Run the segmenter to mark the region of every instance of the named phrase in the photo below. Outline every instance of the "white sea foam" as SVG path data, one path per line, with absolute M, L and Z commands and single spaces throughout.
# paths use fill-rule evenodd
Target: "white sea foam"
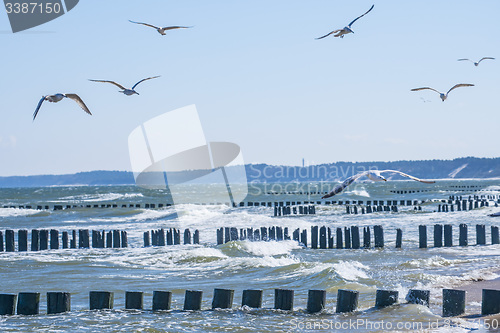
M 278 255 L 289 254 L 292 250 L 301 248 L 296 241 L 281 241 L 257 242 L 243 241 L 242 244 L 242 249 L 247 252 L 253 255 L 258 256 L 273 256 Z
M 333 268 L 334 268 L 336 273 L 342 278 L 349 281 L 355 281 L 361 278 L 365 279 L 369 277 L 366 272 L 370 268 L 358 261 L 344 261 L 342 260 L 337 263 L 332 264 Z
M 40 213 L 40 211 L 39 210 L 29 209 L 9 208 L 0 208 L 0 217 L 14 217 L 27 216 L 34 215 Z

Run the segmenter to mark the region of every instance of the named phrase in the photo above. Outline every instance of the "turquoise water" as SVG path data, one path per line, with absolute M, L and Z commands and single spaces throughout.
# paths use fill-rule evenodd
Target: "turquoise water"
M 331 331 L 353 331 L 341 324 L 356 322 L 360 331 L 387 331 L 391 328 L 380 326 L 381 321 L 392 323 L 394 331 L 399 323 L 401 329 L 441 326 L 438 330 L 446 331 L 447 327 L 441 319 L 441 293 L 443 288 L 454 288 L 475 280 L 496 278 L 500 267 L 500 245 L 458 247 L 458 224 L 469 224 L 469 244 L 475 244 L 475 224 L 485 224 L 490 245 L 490 226 L 499 224 L 500 220 L 487 216 L 499 210 L 490 199 L 489 206 L 469 211 L 438 213 L 437 206 L 451 195 L 497 197 L 500 193 L 500 180 L 443 180 L 431 185 L 408 181 L 395 181 L 384 183 L 358 183 L 334 200 L 419 200 L 421 210 L 414 210 L 414 206 L 399 206 L 399 213 L 383 212 L 361 215 L 346 215 L 344 205 L 317 205 L 315 215 L 292 217 L 273 217 L 273 207 L 257 207 L 230 208 L 222 204 L 204 205 L 187 204 L 159 209 L 131 208 L 79 208 L 88 204 L 139 204 L 164 202 L 165 193 L 131 186 L 86 186 L 0 189 L 0 206 L 52 205 L 59 204 L 77 207 L 60 211 L 8 208 L 0 208 L 0 229 L 56 229 L 60 231 L 77 229 L 124 230 L 128 231 L 129 247 L 122 249 L 65 249 L 30 252 L 0 253 L 0 277 L 2 293 L 41 292 L 40 316 L 0 316 L 0 331 L 107 332 L 212 332 L 223 331 L 246 332 L 302 331 L 308 329 Z M 383 225 L 385 234 L 385 248 L 378 249 L 339 250 L 335 249 L 315 250 L 302 247 L 294 241 L 270 242 L 235 241 L 216 246 L 216 229 L 223 226 L 241 228 L 278 226 L 305 229 L 316 226 L 338 227 Z M 250 185 L 248 201 L 257 202 L 292 201 L 318 201 L 321 184 Z M 143 248 L 143 231 L 171 227 L 200 231 L 200 244 Z M 182 312 L 185 289 L 203 290 L 203 309 L 210 309 L 214 288 L 227 288 L 236 290 L 232 310 Z M 428 225 L 429 247 L 432 243 L 432 226 L 437 223 L 453 225 L 455 247 L 418 249 L 418 225 Z M 46 315 L 45 294 L 49 291 L 64 291 L 72 293 L 71 312 L 58 315 Z M 88 293 L 92 290 L 106 290 L 115 292 L 115 311 L 97 312 L 88 310 Z M 358 312 L 349 314 L 335 314 L 337 289 L 352 289 L 360 292 Z M 323 313 L 314 315 L 305 313 L 308 289 L 327 289 L 327 307 Z M 149 312 L 153 290 L 169 290 L 173 292 L 171 313 L 155 313 Z M 274 310 L 274 288 L 295 289 L 294 311 L 290 313 Z M 400 305 L 381 310 L 373 309 L 376 289 L 399 290 Z M 241 309 L 241 297 L 243 289 L 264 289 L 263 309 Z M 419 305 L 402 304 L 409 289 L 426 289 L 431 291 L 431 304 L 429 308 Z M 124 311 L 125 291 L 143 291 L 145 311 Z M 403 249 L 395 249 L 396 228 L 403 229 Z M 467 314 L 480 314 L 480 303 L 467 302 Z M 476 323 L 459 320 L 470 329 L 454 328 L 450 331 L 470 331 Z M 203 191 L 210 192 L 210 185 L 204 185 Z M 186 188 L 186 197 L 194 189 Z

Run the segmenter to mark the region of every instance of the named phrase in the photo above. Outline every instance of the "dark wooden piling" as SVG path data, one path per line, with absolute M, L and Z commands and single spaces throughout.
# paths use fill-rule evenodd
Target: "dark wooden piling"
M 178 230 L 174 228 L 173 231 L 173 237 L 174 245 L 180 245 L 180 230 Z
M 15 313 L 15 308 L 16 304 L 17 296 L 16 294 L 0 294 L 0 315 L 14 315 Z
M 28 250 L 28 230 L 18 230 L 18 250 L 19 252 L 23 252 Z
M 429 306 L 430 292 L 431 291 L 426 290 L 422 290 L 410 289 L 406 297 L 406 301 L 411 304 L 417 304 L 424 305 L 428 307 Z
M 492 244 L 500 244 L 500 240 L 499 227 L 497 226 L 491 226 L 491 234 Z
M 344 227 L 344 234 L 345 238 L 344 243 L 344 248 L 349 249 L 351 249 L 352 248 L 351 243 L 351 232 L 350 228 L 346 227 Z
M 191 233 L 189 229 L 185 229 L 184 234 L 184 244 L 191 244 Z
M 275 289 L 275 302 L 274 309 L 282 310 L 291 311 L 293 310 L 293 306 L 294 290 L 286 289 Z
M 419 248 L 427 248 L 427 229 L 425 225 L 419 225 Z
M 113 248 L 119 248 L 121 244 L 120 235 L 120 234 L 119 230 L 113 230 Z
M 89 294 L 89 306 L 90 310 L 92 310 L 113 309 L 114 301 L 114 294 L 113 292 L 101 291 L 90 291 Z
M 318 226 L 312 226 L 311 229 L 311 248 L 313 249 L 317 249 L 318 247 Z
M 277 226 L 276 229 L 276 240 L 278 241 L 282 241 L 284 240 L 283 229 L 282 227 Z M 287 231 L 287 228 L 286 229 Z
M 359 227 L 357 226 L 352 226 L 351 229 L 351 240 L 352 238 L 351 244 L 353 249 L 359 249 L 360 247 L 360 238 Z
M 396 231 L 396 245 L 395 247 L 397 248 L 401 248 L 402 246 L 402 229 L 398 228 Z
M 302 243 L 305 248 L 306 246 L 306 249 L 308 244 L 307 241 L 307 231 L 305 228 L 301 233 L 300 243 Z
M 399 293 L 398 291 L 384 290 L 377 290 L 376 293 L 376 298 L 375 307 L 380 308 L 390 306 L 397 303 L 398 301 Z
M 340 289 L 338 290 L 337 299 L 337 303 L 336 312 L 339 313 L 353 312 L 357 309 L 358 303 L 359 292 L 351 290 Z
M 106 248 L 112 248 L 113 246 L 113 233 L 114 232 L 110 231 L 106 234 Z
M 15 244 L 14 231 L 9 229 L 5 231 L 5 248 L 6 252 L 14 252 L 15 250 Z
M 71 311 L 71 296 L 69 292 L 47 292 L 47 314 L 55 314 L 67 312 Z
M 230 228 L 226 227 L 224 229 L 224 243 L 226 243 L 230 241 L 231 241 L 231 239 Z
M 125 308 L 128 309 L 142 310 L 143 308 L 143 292 L 128 292 L 128 290 L 125 294 Z
M 465 307 L 466 291 L 460 290 L 447 289 L 443 289 L 443 293 L 442 300 L 443 298 L 442 309 L 442 317 L 452 317 L 459 316 L 465 313 Z
M 3 233 L 4 232 L 0 231 L 0 252 L 3 252 L 4 250 L 4 242 Z
M 165 230 L 166 229 L 162 228 L 157 231 L 158 233 L 158 246 L 165 246 L 166 244 L 166 239 Z M 180 241 L 179 242 L 180 244 Z
M 67 249 L 69 245 L 69 236 L 67 231 L 63 231 L 62 234 L 62 247 L 63 249 Z
M 195 230 L 194 234 L 193 235 L 193 244 L 200 244 L 200 235 L 199 230 Z M 253 238 L 253 233 L 252 235 L 252 240 Z
M 222 227 L 216 230 L 217 234 L 217 245 L 220 245 L 224 243 L 224 230 Z
M 121 234 L 121 247 L 124 248 L 128 247 L 128 240 L 127 231 L 122 231 L 120 232 Z
M 380 225 L 376 225 L 372 228 L 374 228 L 374 245 L 376 248 L 380 248 L 384 247 L 384 240 L 383 227 Z
M 300 229 L 298 228 L 294 230 L 292 234 L 292 239 L 295 241 L 299 242 L 300 233 Z
M 194 311 L 201 310 L 202 296 L 203 292 L 202 291 L 190 290 L 186 290 L 185 295 L 184 305 L 183 309 L 186 311 L 187 310 Z
M 370 248 L 371 244 L 371 240 L 370 229 L 369 227 L 363 227 L 363 247 L 366 248 Z
M 40 250 L 47 250 L 48 248 L 49 231 L 44 229 L 40 230 L 39 246 Z
M 487 315 L 500 313 L 500 290 L 486 289 L 482 289 L 482 301 L 481 312 L 482 316 Z
M 320 312 L 325 308 L 326 302 L 326 290 L 310 290 L 308 291 L 307 312 L 310 313 L 316 313 Z
M 39 309 L 40 293 L 20 292 L 17 299 L 17 315 L 35 315 L 39 314 Z
M 486 232 L 485 225 L 483 224 L 477 224 L 476 227 L 476 244 L 479 245 L 486 245 Z
M 452 225 L 447 225 L 449 224 L 445 225 L 444 226 L 444 245 L 445 247 L 449 247 L 453 246 L 452 231 Z
M 435 224 L 434 227 L 434 238 L 433 236 L 434 243 L 434 247 L 442 247 L 443 243 L 443 225 L 437 224 Z
M 333 249 L 334 247 L 334 239 L 332 233 L 332 231 L 330 227 L 328 227 L 327 230 L 328 246 L 329 249 Z
M 54 229 L 51 229 L 50 232 L 50 249 L 59 249 L 59 231 Z
M 171 302 L 172 294 L 170 291 L 153 291 L 152 310 L 155 311 L 165 311 L 170 310 L 171 306 Z
M 166 231 L 166 245 L 173 245 L 174 241 L 174 233 L 172 229 L 173 228 L 171 228 Z M 222 232 L 222 240 L 221 244 L 223 244 L 224 240 L 223 237 L 223 231 Z M 222 227 L 221 229 L 222 231 L 224 229 Z
M 144 247 L 149 247 L 151 245 L 150 240 L 150 232 L 148 231 L 146 231 L 143 233 Z
M 228 289 L 221 289 L 216 288 L 214 291 L 213 299 L 212 304 L 212 309 L 218 309 L 216 308 L 224 309 L 228 309 L 232 308 L 233 298 L 234 294 L 234 290 Z
M 269 227 L 268 230 L 269 240 L 276 240 L 276 229 L 273 225 L 273 227 Z
M 338 227 L 337 229 L 336 227 L 336 248 L 338 249 L 342 249 L 343 247 L 343 236 L 342 229 Z
M 319 235 L 319 245 L 320 249 L 326 249 L 327 247 L 327 235 L 326 228 L 327 227 L 323 226 L 320 228 Z
M 254 241 L 254 232 L 253 228 L 247 228 L 247 239 L 250 241 Z
M 93 230 L 92 231 L 92 235 L 91 240 L 92 238 L 92 248 L 98 248 L 99 246 L 99 236 L 101 234 L 97 232 L 99 231 Z
M 252 308 L 261 308 L 262 304 L 262 297 L 263 291 L 261 290 L 243 290 L 242 301 L 242 307 L 245 306 Z
M 90 234 L 88 229 L 80 229 L 79 232 L 79 248 L 89 248 L 90 246 Z
M 459 246 L 467 246 L 468 244 L 467 225 L 465 224 L 460 224 L 459 229 Z
M 254 229 L 254 238 L 253 236 L 254 241 L 260 241 L 260 229 L 256 229 L 255 231 Z
M 76 230 L 72 230 L 72 238 L 70 242 L 70 248 L 74 249 L 75 248 L 76 248 L 77 241 Z
M 237 241 L 238 239 L 238 229 L 234 227 L 231 227 L 230 230 L 230 240 L 233 241 Z

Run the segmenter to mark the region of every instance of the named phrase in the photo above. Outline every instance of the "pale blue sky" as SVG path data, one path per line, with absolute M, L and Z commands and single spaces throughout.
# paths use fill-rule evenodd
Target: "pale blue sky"
M 196 103 L 207 141 L 229 141 L 241 145 L 245 162 L 299 165 L 303 157 L 310 163 L 413 159 L 448 159 L 467 156 L 500 157 L 498 129 L 500 116 L 497 99 L 500 92 L 500 22 L 500 0 L 458 1 L 366 1 L 192 0 L 164 1 L 82 0 L 75 8 L 64 16 L 29 31 L 11 34 L 6 12 L 0 14 L 0 37 L 2 44 L 0 107 L 0 176 L 68 173 L 93 170 L 130 170 L 127 142 L 129 133 L 144 121 L 168 111 Z M 31 118 L 40 96 L 59 92 L 79 94 L 94 115 L 88 117 L 73 101 L 65 100 L 56 104 L 44 103 L 35 123 Z M 112 85 L 90 82 L 86 79 L 110 79 L 129 87 L 142 78 L 155 75 L 163 76 L 137 86 L 140 96 L 125 97 Z M 373 5 L 375 9 L 352 26 L 355 33 L 342 38 L 314 39 L 336 28 L 341 28 Z M 410 92 L 413 87 L 429 86 L 445 92 L 456 83 L 474 83 L 476 87 L 455 89 L 444 104 L 432 91 Z M 129 19 L 159 25 L 193 25 L 192 29 L 172 31 L 163 37 L 150 28 L 129 23 Z M 478 59 L 484 56 L 497 57 L 495 61 L 484 61 L 476 68 L 471 63 L 457 62 L 458 58 Z

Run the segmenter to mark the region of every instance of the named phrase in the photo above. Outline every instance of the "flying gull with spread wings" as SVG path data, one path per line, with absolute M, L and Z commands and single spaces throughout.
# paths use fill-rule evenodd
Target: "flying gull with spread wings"
M 161 35 L 166 35 L 165 31 L 178 29 L 182 29 L 193 28 L 190 26 L 176 26 L 158 27 L 150 24 L 139 22 L 137 22 L 129 20 L 129 22 L 136 24 L 140 24 L 146 26 L 156 29 Z
M 475 62 L 471 60 L 466 58 L 459 59 L 456 61 L 468 61 L 472 62 L 475 66 L 478 66 L 481 61 L 486 60 L 495 60 L 495 58 L 491 57 L 484 57 L 479 60 L 480 61 Z
M 345 27 L 344 28 L 335 30 L 321 37 L 315 39 L 322 39 L 329 36 L 335 33 L 334 37 L 338 37 L 343 38 L 345 34 L 354 33 L 354 32 L 351 28 L 352 24 L 356 22 L 359 19 L 367 14 L 373 9 L 374 5 L 372 5 L 369 10 L 360 16 L 356 18 Z
M 40 109 L 43 102 L 46 101 L 56 103 L 60 101 L 65 98 L 68 98 L 76 102 L 84 111 L 90 115 L 92 115 L 92 114 L 87 107 L 83 101 L 77 94 L 74 94 L 70 93 L 66 94 L 56 93 L 58 94 L 50 95 L 42 96 L 42 97 L 39 102 L 33 115 L 33 121 L 34 121 Z
M 446 93 L 442 93 L 432 88 L 428 87 L 424 87 L 411 89 L 411 91 L 430 90 L 437 92 L 440 96 L 441 100 L 444 102 L 447 98 L 449 93 L 453 90 L 460 87 L 467 87 L 474 86 L 474 84 L 456 84 L 456 85 L 449 89 Z
M 334 187 L 332 191 L 322 197 L 322 199 L 328 198 L 340 193 L 347 187 L 359 178 L 363 176 L 367 176 L 370 180 L 375 181 L 387 181 L 387 179 L 382 176 L 381 173 L 396 173 L 400 175 L 411 179 L 417 181 L 428 184 L 432 184 L 436 181 L 429 181 L 420 179 L 404 173 L 396 170 L 371 170 L 362 172 L 352 176 L 343 181 L 342 183 Z
M 143 79 L 138 82 L 130 89 L 126 88 L 123 86 L 113 81 L 105 80 L 97 80 L 89 79 L 89 81 L 95 82 L 99 82 L 110 83 L 122 89 L 120 92 L 128 96 L 135 94 L 139 94 L 138 95 L 140 94 L 134 90 L 137 85 L 144 81 L 160 77 L 161 76 L 153 76 L 155 77 L 150 77 Z

